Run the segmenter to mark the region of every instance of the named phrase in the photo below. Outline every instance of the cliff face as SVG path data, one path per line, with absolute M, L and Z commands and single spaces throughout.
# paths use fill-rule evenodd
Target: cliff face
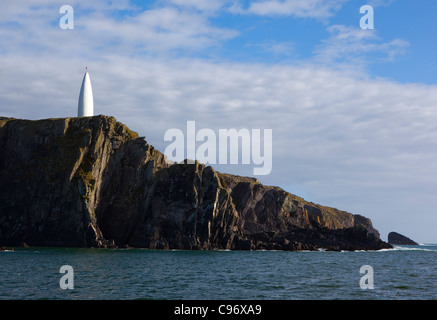
M 130 205 L 121 205 L 137 195 L 139 186 L 147 186 L 148 178 L 161 166 L 165 165 L 162 154 L 156 151 L 125 126 L 108 117 L 99 116 L 86 118 L 73 118 L 33 121 L 0 119 L 0 241 L 13 243 L 24 242 L 33 245 L 100 246 L 108 245 L 108 238 L 102 235 L 101 227 L 107 227 L 106 221 L 117 209 L 121 208 L 119 214 L 127 223 L 134 223 L 140 201 L 131 201 Z M 105 214 L 101 213 L 106 208 Z
M 0 244 L 12 246 L 24 243 L 34 246 L 81 246 L 86 247 L 129 246 L 166 249 L 170 248 L 191 249 L 278 249 L 291 250 L 324 248 L 337 250 L 378 249 L 391 246 L 381 241 L 370 220 L 361 216 L 307 202 L 277 187 L 264 186 L 255 179 L 220 173 L 202 164 L 172 164 L 142 138 L 112 117 L 94 116 L 96 117 L 52 119 L 34 121 L 0 118 Z
M 418 243 L 411 239 L 407 237 L 396 232 L 390 232 L 388 235 L 388 243 L 392 245 L 418 245 Z

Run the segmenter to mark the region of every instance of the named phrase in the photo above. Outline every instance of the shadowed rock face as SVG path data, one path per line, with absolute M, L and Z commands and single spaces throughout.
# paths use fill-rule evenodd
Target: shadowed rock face
M 308 202 L 277 187 L 264 186 L 256 179 L 219 173 L 213 169 L 197 162 L 193 164 L 174 164 L 167 161 L 165 156 L 113 117 L 95 116 L 96 117 L 52 119 L 34 121 L 0 118 L 0 244 L 9 246 L 24 243 L 34 246 L 70 246 L 93 247 L 130 246 L 163 249 L 250 249 L 313 250 L 321 247 L 332 250 L 380 249 L 391 246 L 379 239 L 379 235 L 368 218 Z
M 388 235 L 388 242 L 389 244 L 398 245 L 418 245 L 418 243 L 407 237 L 396 232 L 390 232 Z

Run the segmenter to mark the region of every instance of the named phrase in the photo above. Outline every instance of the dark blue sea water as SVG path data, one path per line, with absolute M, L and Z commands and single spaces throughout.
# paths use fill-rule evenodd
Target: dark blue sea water
M 0 299 L 137 299 L 281 299 L 351 299 L 355 300 L 380 299 L 437 299 L 437 245 L 421 245 L 417 246 L 400 246 L 393 249 L 370 252 L 294 252 L 272 251 L 157 251 L 141 249 L 90 249 L 68 248 L 19 248 L 12 252 L 0 252 Z M 61 289 L 60 280 L 65 274 L 59 272 L 62 265 L 72 266 L 73 289 Z M 360 268 L 365 265 L 373 268 L 373 288 L 362 289 L 359 282 L 362 277 L 370 277 L 371 273 L 360 273 Z M 371 284 L 367 278 L 364 284 Z

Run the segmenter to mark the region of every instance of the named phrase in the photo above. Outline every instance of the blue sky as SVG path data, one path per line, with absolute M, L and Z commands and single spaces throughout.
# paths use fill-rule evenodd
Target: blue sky
M 437 30 L 434 22 L 437 3 L 432 0 L 423 0 L 418 3 L 408 0 L 363 2 L 355 1 L 338 1 L 342 5 L 333 9 L 326 15 L 313 17 L 309 14 L 302 17 L 296 17 L 286 11 L 282 14 L 278 12 L 266 13 L 266 15 L 234 12 L 231 8 L 236 3 L 231 1 L 224 1 L 221 8 L 210 15 L 208 20 L 211 25 L 221 28 L 234 30 L 239 33 L 227 41 L 221 42 L 214 47 L 192 52 L 186 51 L 177 53 L 209 59 L 222 59 L 236 61 L 248 61 L 266 63 L 298 63 L 314 59 L 315 53 L 322 42 L 330 37 L 329 26 L 336 25 L 358 28 L 360 19 L 364 15 L 359 12 L 361 6 L 369 3 L 374 7 L 375 23 L 375 30 L 367 31 L 376 35 L 375 43 L 388 43 L 396 39 L 406 42 L 396 50 L 392 58 L 387 51 L 382 50 L 368 51 L 364 58 L 367 64 L 366 69 L 370 76 L 386 78 L 405 83 L 416 82 L 430 84 L 436 84 L 437 63 L 434 58 L 437 54 L 437 44 L 430 36 Z M 167 6 L 169 2 L 155 2 L 134 1 L 139 10 L 130 12 L 134 15 L 144 9 L 150 9 Z M 242 10 L 248 10 L 254 1 L 240 1 Z M 336 62 L 346 61 L 350 57 L 346 56 Z
M 436 0 L 261 0 L 255 1 L 231 0 L 81 1 L 68 1 L 74 10 L 74 30 L 61 30 L 59 8 L 66 2 L 54 0 L 3 0 L 0 7 L 0 115 L 31 119 L 76 116 L 77 100 L 85 66 L 89 67 L 94 94 L 95 113 L 115 116 L 161 151 L 165 149 L 164 133 L 171 128 L 185 129 L 187 121 L 194 120 L 198 129 L 260 128 L 273 129 L 273 169 L 271 175 L 258 177 L 262 183 L 279 186 L 308 200 L 370 217 L 384 240 L 390 231 L 397 231 L 421 242 L 436 242 L 437 209 L 437 82 Z M 359 8 L 366 4 L 373 5 L 375 30 L 361 30 Z M 215 166 L 219 171 L 252 176 L 252 166 Z

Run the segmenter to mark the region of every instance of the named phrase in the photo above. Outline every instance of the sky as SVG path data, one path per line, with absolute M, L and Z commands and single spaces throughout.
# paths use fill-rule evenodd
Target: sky
M 186 132 L 187 121 L 195 121 L 197 129 L 272 129 L 272 169 L 269 175 L 256 176 L 263 184 L 278 186 L 311 202 L 333 207 L 370 218 L 384 241 L 390 231 L 396 231 L 422 243 L 437 243 L 437 59 L 436 0 L 230 0 L 80 1 L 1 0 L 0 8 L 0 116 L 28 119 L 40 119 L 76 116 L 79 91 L 85 68 L 88 67 L 93 88 L 95 114 L 110 115 L 145 137 L 148 142 L 163 152 L 170 142 L 164 141 L 165 132 L 174 127 Z M 252 177 L 253 164 L 241 164 L 235 165 L 213 165 L 218 171 Z M 359 10 L 364 4 L 373 7 L 374 29 L 360 29 L 360 20 L 366 15 Z M 62 5 L 70 5 L 74 13 L 74 29 L 63 29 L 59 24 L 66 12 L 60 13 Z

